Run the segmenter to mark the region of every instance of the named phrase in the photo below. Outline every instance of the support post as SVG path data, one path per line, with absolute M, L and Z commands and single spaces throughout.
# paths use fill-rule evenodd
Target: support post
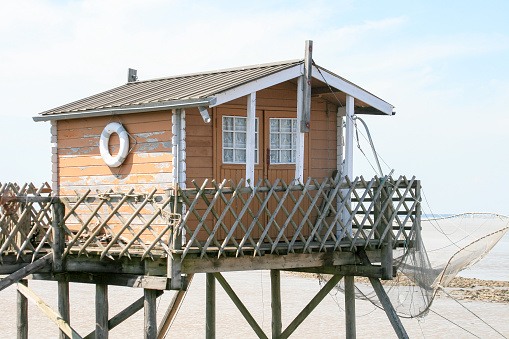
M 300 123 L 300 132 L 307 133 L 310 131 L 310 122 L 311 100 L 311 92 L 312 70 L 312 54 L 313 42 L 310 40 L 306 40 L 305 45 L 304 75 L 303 100 L 303 112 L 302 119 Z
M 215 311 L 215 278 L 213 273 L 206 273 L 206 339 L 215 339 L 215 320 L 216 316 Z
M 355 305 L 355 295 L 354 276 L 345 276 L 345 300 L 346 334 L 346 339 L 356 339 L 356 328 Z
M 354 99 L 351 95 L 346 95 L 346 105 L 345 124 L 346 128 L 345 135 L 345 148 L 344 155 L 345 157 L 343 171 L 344 169 L 343 175 L 348 177 L 351 181 L 353 178 L 353 157 L 354 129 L 354 125 L 353 121 L 354 111 Z M 351 197 L 344 197 L 347 201 L 345 207 L 342 211 L 342 218 L 343 224 L 347 229 L 347 231 L 351 236 L 352 232 L 352 223 L 347 221 L 350 219 L 350 215 L 346 206 L 351 207 Z M 347 190 L 342 190 L 343 195 L 347 195 Z
M 69 294 L 69 282 L 64 282 L 58 281 L 58 310 L 64 321 L 70 325 L 70 315 Z M 59 332 L 59 339 L 67 339 L 68 337 L 61 329 Z
M 157 339 L 157 330 L 156 309 L 156 302 L 157 294 L 156 296 L 157 291 L 150 289 L 144 289 L 144 320 L 145 324 L 144 339 Z
M 53 218 L 52 223 L 53 241 L 52 245 L 53 257 L 53 272 L 60 272 L 63 270 L 62 257 L 63 252 L 65 248 L 65 233 L 61 225 L 65 212 L 65 208 L 64 204 L 59 201 L 53 203 Z
M 245 185 L 248 186 L 254 187 L 255 159 L 255 135 L 256 113 L 256 92 L 247 95 L 247 111 L 246 134 L 246 181 Z
M 96 310 L 96 332 L 95 330 L 96 339 L 108 339 L 108 285 L 96 284 L 95 308 Z
M 271 283 L 271 296 L 272 318 L 272 338 L 279 338 L 282 332 L 281 301 L 280 276 L 280 270 L 273 269 L 270 271 Z
M 304 173 L 303 175 L 304 168 L 305 136 L 301 129 L 298 129 L 296 136 L 296 162 L 295 177 L 300 183 L 304 183 Z M 304 88 L 303 82 L 305 81 L 303 76 L 297 77 L 297 121 L 299 122 L 303 121 L 303 86 Z
M 17 339 L 28 339 L 28 300 L 22 293 L 18 291 L 17 294 Z M 19 281 L 18 283 L 28 287 L 28 281 L 25 279 Z
M 381 226 L 383 226 L 379 229 L 383 232 L 387 229 L 384 239 L 382 240 L 381 253 L 382 279 L 385 280 L 393 280 L 393 243 L 392 239 L 393 235 L 393 230 L 392 223 L 388 224 L 389 219 L 390 221 L 392 210 L 392 203 L 390 200 L 383 214 L 383 218 L 381 220 Z M 391 199 L 389 196 L 389 191 L 388 187 L 383 187 L 381 194 L 381 206 L 385 205 L 387 201 Z

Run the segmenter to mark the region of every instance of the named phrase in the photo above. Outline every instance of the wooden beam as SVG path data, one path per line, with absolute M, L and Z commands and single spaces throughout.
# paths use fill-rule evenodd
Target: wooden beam
M 57 291 L 58 299 L 58 310 L 61 315 L 63 320 L 70 324 L 70 316 L 69 293 L 69 282 L 60 282 L 60 280 L 57 284 L 58 292 Z M 65 339 L 69 337 L 60 329 L 59 339 Z
M 17 293 L 17 339 L 28 339 L 28 300 L 19 290 Z M 27 287 L 28 285 L 28 280 L 20 280 L 19 283 Z
M 281 334 L 282 330 L 281 304 L 281 297 L 280 270 L 270 270 L 271 284 L 271 298 L 272 320 L 272 338 L 279 338 Z
M 225 291 L 237 307 L 248 323 L 252 328 L 258 336 L 259 338 L 263 338 L 268 339 L 267 337 L 261 328 L 235 293 L 231 287 L 225 279 L 220 273 L 213 273 L 214 276 L 221 285 Z
M 216 292 L 215 291 L 215 278 L 213 273 L 206 273 L 206 339 L 214 339 L 215 337 L 216 306 L 215 301 Z
M 108 325 L 108 285 L 96 284 L 95 306 L 96 322 L 96 326 L 95 335 L 96 339 L 107 339 L 109 330 Z
M 73 339 L 82 338 L 68 323 L 64 321 L 59 313 L 54 311 L 39 297 L 27 287 L 22 284 L 17 284 L 18 291 L 20 291 L 26 298 L 32 302 L 45 314 L 68 336 Z
M 38 270 L 51 264 L 53 260 L 53 255 L 54 254 L 50 253 L 32 263 L 27 265 L 15 272 L 4 278 L 0 282 L 0 291 L 15 283 Z
M 156 299 L 157 298 L 156 294 L 156 290 L 144 289 L 144 339 L 156 339 L 157 335 L 157 327 L 156 310 L 157 306 Z
M 381 278 L 383 275 L 383 268 L 380 266 L 352 265 L 343 265 L 339 266 L 325 266 L 305 268 L 288 269 L 288 271 L 292 271 L 312 273 L 321 274 L 339 274 L 343 276 L 359 276 Z
M 238 257 L 227 257 L 215 258 L 211 257 L 206 260 L 202 260 L 198 258 L 191 258 L 186 256 L 182 263 L 182 272 L 187 274 L 194 273 L 208 273 L 234 271 L 259 270 L 281 269 L 286 270 L 297 268 L 329 266 L 352 265 L 361 264 L 361 260 L 355 256 L 352 252 L 341 252 L 335 251 L 333 252 L 325 252 L 305 254 L 271 255 L 267 255 L 254 257 L 250 256 Z M 380 250 L 375 250 L 367 252 L 371 260 L 375 262 L 380 262 Z
M 334 275 L 322 288 L 315 296 L 288 326 L 283 332 L 279 338 L 288 338 L 307 317 L 311 313 L 336 285 L 340 281 L 342 277 L 341 275 Z
M 32 277 L 35 280 L 47 280 L 72 282 L 97 284 L 112 285 L 137 288 L 145 288 L 159 290 L 170 290 L 170 279 L 165 277 L 149 276 L 126 274 L 89 273 L 70 272 L 68 273 L 61 273 L 57 274 L 45 273 L 41 273 L 33 274 Z M 181 288 L 185 288 L 187 284 L 187 279 L 184 278 Z
M 187 276 L 188 281 L 186 289 L 176 291 L 169 305 L 167 310 L 162 319 L 158 331 L 157 338 L 162 339 L 165 337 L 166 333 L 171 326 L 172 323 L 175 318 L 180 307 L 184 299 L 187 294 L 188 288 L 195 274 L 191 274 Z
M 144 307 L 144 301 L 145 297 L 143 296 L 138 299 L 130 305 L 113 317 L 108 321 L 108 329 L 110 330 L 117 326 Z M 95 330 L 91 332 L 91 333 L 84 337 L 84 339 L 95 339 Z M 165 292 L 158 290 L 157 289 L 156 293 L 157 298 Z
M 355 305 L 355 293 L 354 276 L 344 276 L 345 284 L 345 304 L 346 336 L 347 339 L 356 339 L 356 328 Z

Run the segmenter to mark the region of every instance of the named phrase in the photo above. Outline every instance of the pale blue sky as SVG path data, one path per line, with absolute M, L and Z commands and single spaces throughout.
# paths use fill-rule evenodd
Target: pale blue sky
M 393 117 L 366 117 L 378 151 L 396 174 L 415 175 L 421 180 L 432 209 L 437 213 L 488 211 L 509 214 L 507 177 L 509 166 L 508 106 L 504 101 L 509 91 L 509 6 L 507 1 L 263 1 L 244 3 L 225 1 L 167 1 L 157 0 L 135 1 L 113 0 L 55 1 L 0 1 L 0 51 L 2 107 L 0 111 L 0 142 L 2 146 L 0 181 L 50 181 L 50 152 L 49 123 L 33 123 L 31 117 L 44 110 L 123 84 L 129 67 L 138 69 L 139 79 L 291 59 L 302 58 L 306 38 L 314 41 L 314 60 L 320 65 L 348 79 L 396 106 L 397 115 Z M 356 153 L 355 174 L 375 175 L 360 153 Z

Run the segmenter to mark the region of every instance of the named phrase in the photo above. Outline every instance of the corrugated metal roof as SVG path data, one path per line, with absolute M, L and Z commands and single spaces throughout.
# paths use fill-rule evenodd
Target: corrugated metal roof
M 209 98 L 217 94 L 277 72 L 302 64 L 304 60 L 292 60 L 283 62 L 220 70 L 215 71 L 181 75 L 149 80 L 132 82 L 98 94 L 40 113 L 40 115 L 55 115 L 68 113 L 94 111 L 112 108 L 121 108 L 161 103 L 166 102 Z

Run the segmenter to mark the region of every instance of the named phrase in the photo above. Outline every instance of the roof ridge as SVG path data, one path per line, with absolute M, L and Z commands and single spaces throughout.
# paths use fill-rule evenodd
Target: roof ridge
M 245 70 L 252 69 L 269 67 L 288 64 L 288 65 L 293 64 L 297 64 L 305 61 L 303 59 L 292 59 L 294 60 L 289 60 L 277 62 L 266 63 L 262 64 L 258 64 L 221 69 L 211 71 L 207 71 L 192 73 L 176 75 L 164 77 L 142 80 L 131 82 L 126 83 L 127 85 L 136 84 L 147 82 L 159 81 L 193 76 L 214 74 Z

